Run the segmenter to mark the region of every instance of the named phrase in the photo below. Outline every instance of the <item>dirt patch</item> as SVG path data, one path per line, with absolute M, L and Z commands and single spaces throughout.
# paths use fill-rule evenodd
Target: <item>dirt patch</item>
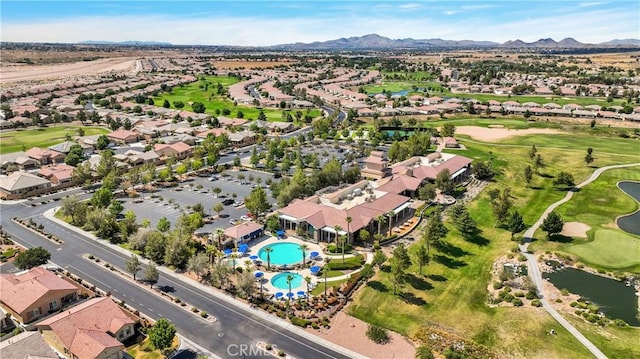
M 317 330 L 307 329 L 310 332 L 338 345 L 362 354 L 371 358 L 414 358 L 416 350 L 414 344 L 397 333 L 389 331 L 390 342 L 383 345 L 372 342 L 366 335 L 368 324 L 341 311 L 332 319 L 330 329 L 324 329 L 319 332 Z
M 553 129 L 537 128 L 533 128 L 521 130 L 515 130 L 504 128 L 489 128 L 477 126 L 461 126 L 456 128 L 456 134 L 468 135 L 477 140 L 488 142 L 496 142 L 511 137 L 535 134 L 560 134 L 565 132 Z
M 13 82 L 57 79 L 85 75 L 94 75 L 99 73 L 120 72 L 118 73 L 136 71 L 136 59 L 132 58 L 113 58 L 109 59 L 103 59 L 92 61 L 85 61 L 54 65 L 39 65 L 4 67 L 1 68 L 0 76 L 3 84 Z
M 583 223 L 579 222 L 565 222 L 563 229 L 560 234 L 570 237 L 576 237 L 587 238 L 587 232 L 591 227 Z
M 228 61 L 217 61 L 213 64 L 216 68 L 235 69 L 242 69 L 263 68 L 267 68 L 279 66 L 284 65 L 291 65 L 295 62 L 281 61 L 234 61 L 230 60 Z

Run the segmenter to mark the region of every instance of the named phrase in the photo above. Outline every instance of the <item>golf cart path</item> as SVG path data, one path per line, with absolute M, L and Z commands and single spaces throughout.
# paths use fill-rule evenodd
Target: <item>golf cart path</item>
M 561 205 L 569 201 L 573 196 L 577 189 L 581 188 L 594 181 L 605 171 L 612 169 L 629 167 L 640 166 L 640 162 L 631 164 L 615 165 L 598 168 L 590 177 L 567 192 L 566 196 L 562 199 L 550 205 L 533 225 L 524 234 L 525 243 L 520 245 L 520 250 L 527 257 L 529 275 L 530 275 L 538 289 L 538 293 L 544 309 L 570 333 L 592 353 L 597 359 L 605 359 L 608 357 L 603 353 L 590 341 L 571 324 L 556 311 L 547 300 L 543 292 L 543 285 L 541 272 L 534 255 L 528 252 L 527 250 L 536 230 L 540 227 L 547 215 Z

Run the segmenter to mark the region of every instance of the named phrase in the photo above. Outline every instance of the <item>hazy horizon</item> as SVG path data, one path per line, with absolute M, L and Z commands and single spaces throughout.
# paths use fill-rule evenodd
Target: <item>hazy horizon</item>
M 552 38 L 557 41 L 569 37 L 584 43 L 597 43 L 618 39 L 637 38 L 640 21 L 640 2 L 634 1 L 448 1 L 411 1 L 403 2 L 351 0 L 343 1 L 221 1 L 217 0 L 180 2 L 176 1 L 3 1 L 0 16 L 1 41 L 10 42 L 44 42 L 75 43 L 85 41 L 146 41 L 167 42 L 177 45 L 218 45 L 263 46 L 302 42 L 324 41 L 370 34 L 377 34 L 393 39 L 400 38 L 491 41 L 502 43 L 516 38 L 530 43 L 542 38 Z

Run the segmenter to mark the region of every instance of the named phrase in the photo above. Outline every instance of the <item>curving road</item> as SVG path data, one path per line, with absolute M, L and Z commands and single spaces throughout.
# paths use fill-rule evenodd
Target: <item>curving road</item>
M 29 201 L 11 204 L 2 203 L 0 221 L 1 226 L 18 243 L 27 247 L 41 246 L 51 252 L 51 261 L 105 290 L 110 290 L 115 298 L 121 299 L 151 318 L 166 317 L 175 324 L 179 333 L 218 357 L 229 357 L 236 353 L 240 345 L 254 345 L 259 341 L 271 343 L 297 358 L 353 358 L 362 356 L 320 338 L 276 317 L 254 309 L 227 296 L 197 283 L 163 271 L 157 285 L 166 288 L 182 299 L 217 318 L 217 322 L 211 323 L 181 309 L 157 295 L 152 295 L 145 289 L 83 258 L 82 254 L 89 253 L 124 270 L 128 254 L 118 247 L 107 244 L 45 217 L 44 212 L 58 206 L 59 202 L 40 204 L 44 199 L 61 198 L 77 193 L 89 197 L 80 190 L 73 190 Z M 30 218 L 45 225 L 45 230 L 64 240 L 64 244 L 57 245 L 11 221 L 11 217 Z M 247 352 L 246 357 L 261 357 L 259 352 Z
M 533 238 L 535 232 L 542 224 L 547 215 L 561 205 L 569 201 L 573 196 L 577 189 L 581 188 L 596 180 L 604 171 L 611 169 L 640 166 L 640 163 L 632 163 L 634 164 L 615 165 L 598 168 L 589 178 L 577 185 L 567 193 L 565 197 L 549 206 L 535 223 L 524 234 L 525 243 L 520 245 L 520 249 L 527 259 L 529 274 L 538 289 L 538 293 L 544 309 L 570 333 L 579 341 L 598 359 L 607 359 L 606 355 L 602 352 L 570 323 L 557 312 L 547 300 L 543 292 L 543 281 L 540 269 L 536 260 L 535 256 L 527 251 L 530 242 Z

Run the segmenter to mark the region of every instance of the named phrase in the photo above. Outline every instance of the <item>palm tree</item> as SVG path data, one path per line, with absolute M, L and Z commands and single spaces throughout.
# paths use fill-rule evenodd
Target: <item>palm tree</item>
M 306 266 L 306 252 L 309 248 L 307 244 L 301 244 L 299 247 L 300 250 L 302 251 L 303 267 Z
M 273 248 L 269 247 L 266 247 L 264 250 L 267 256 L 266 261 L 267 259 L 267 269 L 270 270 L 270 255 L 273 251 Z
M 310 276 L 305 276 L 304 279 L 306 283 L 307 291 L 307 298 L 309 298 L 310 292 L 310 286 L 312 279 Z
M 342 261 L 344 264 L 345 260 L 345 244 L 347 241 L 347 237 L 345 236 L 339 236 L 338 240 L 339 240 L 341 246 L 342 256 Z
M 393 211 L 391 211 L 387 213 L 387 215 L 389 219 L 389 238 L 392 234 L 392 220 L 395 214 Z
M 288 286 L 289 292 L 289 293 L 293 293 L 292 292 L 291 284 L 294 278 L 293 275 L 289 274 L 286 278 Z M 287 300 L 290 300 L 291 296 L 290 294 L 288 297 L 289 299 Z
M 335 234 L 335 238 L 336 244 L 337 246 L 338 236 L 340 231 L 342 231 L 342 227 L 338 225 L 336 225 L 334 226 Z
M 237 274 L 236 267 L 236 258 L 238 258 L 238 256 L 237 252 L 235 252 L 231 254 L 232 264 L 233 264 L 232 268 L 234 272 L 234 274 Z
M 382 234 L 382 225 L 387 221 L 387 217 L 384 215 L 379 215 L 376 219 L 378 223 L 378 234 Z
M 324 279 L 324 293 L 325 299 L 326 301 L 327 291 L 327 279 L 328 267 L 328 263 L 322 268 Z M 330 261 L 330 258 L 326 257 L 329 261 Z
M 224 236 L 224 229 L 220 228 L 218 228 L 216 229 L 216 233 L 218 244 L 218 248 L 221 249 L 222 249 Z
M 352 223 L 353 218 L 351 216 L 347 216 L 345 220 L 347 224 L 347 231 L 348 241 L 351 242 L 351 237 L 350 226 L 351 221 Z
M 218 257 L 219 252 L 216 246 L 210 245 L 206 245 L 205 250 L 206 253 L 209 257 L 209 263 L 211 266 L 214 262 L 214 259 Z

